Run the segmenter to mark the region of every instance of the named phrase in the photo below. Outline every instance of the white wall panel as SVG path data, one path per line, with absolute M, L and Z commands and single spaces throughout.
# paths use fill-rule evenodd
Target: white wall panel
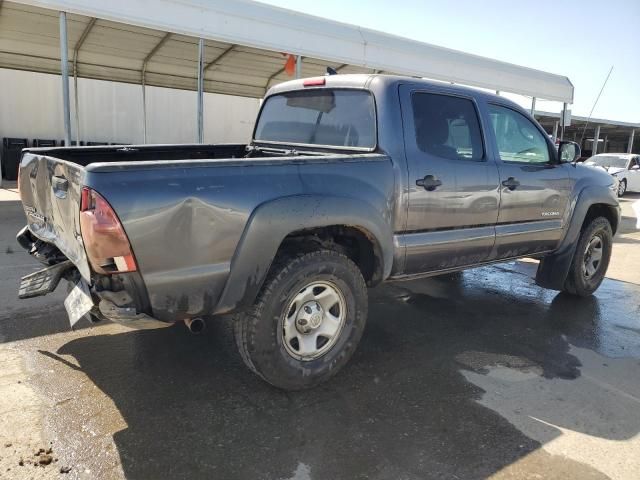
M 55 139 L 63 138 L 60 77 L 55 75 L 0 69 L 0 137 L 17 137 Z M 79 90 L 81 141 L 142 143 L 142 110 L 141 87 L 136 85 L 86 79 L 78 79 Z M 196 139 L 196 92 L 154 87 L 147 87 L 147 130 L 149 143 L 194 143 Z M 204 103 L 205 143 L 246 142 L 250 138 L 260 102 L 256 99 L 206 93 Z M 72 100 L 72 137 L 76 139 L 74 110 Z M 71 82 L 71 98 L 73 99 L 73 82 Z

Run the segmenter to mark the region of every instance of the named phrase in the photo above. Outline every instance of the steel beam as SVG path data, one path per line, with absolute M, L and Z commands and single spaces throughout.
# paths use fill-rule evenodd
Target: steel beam
M 301 54 L 296 56 L 295 73 L 295 78 L 299 80 L 302 76 L 302 58 Z
M 232 45 L 226 49 L 220 54 L 210 62 L 205 65 L 203 70 L 206 72 L 208 69 L 214 66 L 221 60 L 229 54 L 235 49 L 236 45 Z
M 532 97 L 532 100 L 530 112 L 531 116 L 535 118 L 534 113 L 535 115 L 536 97 Z
M 75 122 L 76 126 L 76 140 L 78 146 L 81 138 L 80 133 L 79 110 L 78 78 L 77 63 L 79 51 L 96 22 L 97 18 L 91 18 L 78 41 L 74 47 L 73 60 L 74 91 Z
M 65 146 L 70 146 L 71 142 L 70 100 L 69 97 L 69 77 L 67 33 L 67 29 L 66 12 L 60 12 L 59 17 L 60 45 L 62 92 L 63 110 L 64 136 Z
M 567 102 L 563 103 L 563 108 L 561 114 L 561 118 L 560 122 L 561 126 L 561 134 L 560 139 L 564 141 L 565 125 L 567 109 Z
M 265 94 L 269 87 L 270 83 L 278 76 L 285 72 L 285 67 L 282 67 L 274 73 L 268 78 L 264 88 L 265 88 Z M 298 72 L 299 67 L 301 71 L 301 65 L 302 61 L 301 57 L 297 57 L 296 62 L 296 78 L 300 78 L 298 76 L 299 70 Z M 300 59 L 300 66 L 298 63 L 298 59 Z
M 264 88 L 265 88 L 265 94 L 269 87 L 269 85 L 274 79 L 285 71 L 285 69 L 286 68 L 282 67 L 268 78 Z
M 595 129 L 594 134 L 592 152 L 592 156 L 597 154 L 598 144 L 600 132 L 600 125 L 597 125 Z
M 552 134 L 554 144 L 555 144 L 558 134 L 558 129 L 559 123 L 557 120 L 554 124 L 553 132 L 553 136 Z
M 203 105 L 204 83 L 204 39 L 200 37 L 198 45 L 198 65 L 197 88 L 197 143 L 204 143 L 203 116 Z
M 635 132 L 635 129 L 632 129 L 630 133 L 628 145 L 627 149 L 627 153 L 633 153 L 633 148 Z
M 148 63 L 151 59 L 167 41 L 168 41 L 172 34 L 167 32 L 162 38 L 153 48 L 147 55 L 144 59 L 142 64 L 141 73 L 142 100 L 143 118 L 143 143 L 146 144 L 147 142 L 146 105 L 146 72 Z

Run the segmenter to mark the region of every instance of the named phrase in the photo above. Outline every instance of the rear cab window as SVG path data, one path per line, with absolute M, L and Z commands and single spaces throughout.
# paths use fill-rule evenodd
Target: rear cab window
M 273 95 L 266 99 L 256 126 L 254 140 L 260 142 L 354 148 L 372 150 L 376 147 L 376 126 L 375 105 L 373 96 L 369 91 L 350 89 L 312 89 L 292 91 Z

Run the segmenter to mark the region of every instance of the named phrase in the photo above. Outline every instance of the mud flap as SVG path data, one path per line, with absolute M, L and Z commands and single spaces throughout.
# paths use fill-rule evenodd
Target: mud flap
M 560 291 L 564 289 L 564 285 L 568 275 L 575 252 L 575 244 L 572 247 L 560 253 L 547 256 L 541 259 L 536 274 L 535 281 L 537 285 L 543 288 Z

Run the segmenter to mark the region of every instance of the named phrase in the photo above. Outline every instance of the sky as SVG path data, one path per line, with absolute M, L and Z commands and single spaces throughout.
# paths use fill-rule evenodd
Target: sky
M 574 115 L 588 116 L 611 66 L 613 71 L 593 112 L 594 118 L 640 123 L 640 0 L 474 0 L 392 0 L 260 0 L 269 4 L 397 35 L 437 45 L 566 76 L 575 86 L 574 104 L 571 108 Z M 563 106 L 558 102 L 539 102 L 536 106 L 538 110 L 559 112 Z M 530 101 L 520 97 L 519 103 L 530 106 Z

